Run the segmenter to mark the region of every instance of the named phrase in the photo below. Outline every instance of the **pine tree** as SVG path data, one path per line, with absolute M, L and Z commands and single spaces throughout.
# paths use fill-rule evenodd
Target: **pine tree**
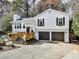
M 79 37 L 79 13 L 75 13 L 75 15 L 73 17 L 72 25 L 72 29 L 75 35 Z

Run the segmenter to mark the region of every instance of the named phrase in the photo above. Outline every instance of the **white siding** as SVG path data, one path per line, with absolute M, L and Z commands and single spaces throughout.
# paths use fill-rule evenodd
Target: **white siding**
M 43 14 L 36 18 L 36 20 L 39 19 L 43 19 L 44 17 L 45 21 L 44 19 L 45 25 L 46 26 L 37 26 L 37 20 L 36 23 L 36 28 L 39 29 L 69 29 L 69 17 L 66 15 L 60 13 L 54 12 L 50 12 L 52 13 L 46 12 L 48 13 Z M 57 16 L 59 18 L 65 17 L 65 26 L 57 26 L 56 24 L 56 20 Z
M 50 12 L 50 10 L 46 12 L 41 14 L 42 15 L 39 15 L 35 18 L 36 22 L 36 30 L 37 32 L 36 35 L 37 33 L 36 37 L 39 41 L 39 34 L 40 30 L 42 32 L 49 32 L 50 34 L 50 39 L 49 37 L 50 41 L 52 41 L 51 34 L 51 32 L 64 32 L 64 42 L 69 42 L 69 15 L 65 14 L 61 12 L 54 12 L 51 10 Z M 58 18 L 62 18 L 65 17 L 65 25 L 63 26 L 59 26 L 56 24 L 56 20 L 57 16 Z M 43 19 L 44 17 L 44 26 L 38 26 L 38 19 Z
M 12 29 L 13 31 L 11 32 L 25 32 L 25 29 L 23 27 L 23 23 L 19 22 L 16 22 L 12 24 Z M 21 28 L 15 28 L 15 24 L 18 24 L 21 23 Z

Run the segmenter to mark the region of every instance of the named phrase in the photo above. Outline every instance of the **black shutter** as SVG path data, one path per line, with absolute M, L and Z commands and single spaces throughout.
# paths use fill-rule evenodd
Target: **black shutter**
M 44 25 L 44 18 L 43 20 L 43 27 Z
M 37 21 L 38 27 L 39 25 L 39 18 Z
M 58 25 L 58 16 L 56 19 L 56 25 Z
M 65 25 L 65 17 L 63 17 L 63 25 Z

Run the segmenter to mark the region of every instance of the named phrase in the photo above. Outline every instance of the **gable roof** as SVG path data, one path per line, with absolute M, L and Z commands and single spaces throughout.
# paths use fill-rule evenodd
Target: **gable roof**
M 41 15 L 47 13 L 45 12 L 50 12 L 51 11 L 63 14 L 68 16 L 69 14 L 65 12 L 60 11 L 49 8 L 50 9 L 48 9 L 45 11 L 33 17 L 35 18 L 40 16 Z
M 34 18 L 32 17 L 28 18 L 23 18 L 22 20 L 18 20 L 14 21 L 14 20 L 9 23 L 18 22 L 27 22 L 25 21 L 29 22 L 33 22 L 36 21 L 32 19 Z
M 22 20 L 16 21 L 18 20 L 14 21 L 14 20 L 9 23 L 18 22 L 25 22 L 26 21 L 31 22 L 35 21 L 36 17 L 42 16 L 41 15 L 51 11 L 54 12 L 60 13 L 65 15 L 68 16 L 69 14 L 65 12 L 60 11 L 52 9 L 47 9 L 47 10 L 33 17 L 27 18 L 23 18 Z

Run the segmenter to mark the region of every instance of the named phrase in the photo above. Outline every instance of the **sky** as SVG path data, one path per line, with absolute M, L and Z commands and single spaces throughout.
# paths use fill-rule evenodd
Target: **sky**
M 11 2 L 13 1 L 11 0 L 7 0 Z
M 71 0 L 62 0 L 62 3 L 66 3 Z

